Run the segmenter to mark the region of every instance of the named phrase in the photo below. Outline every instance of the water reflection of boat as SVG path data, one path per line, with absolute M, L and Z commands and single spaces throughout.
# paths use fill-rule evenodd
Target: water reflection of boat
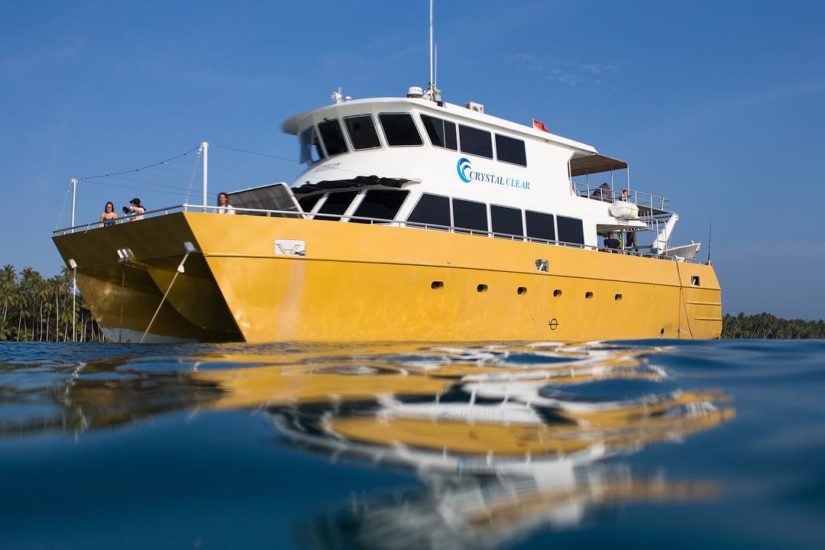
M 596 506 L 636 501 L 693 499 L 711 496 L 715 488 L 708 482 L 669 482 L 661 476 L 635 475 L 627 465 L 605 462 L 606 457 L 633 452 L 649 444 L 680 439 L 730 419 L 735 413 L 718 391 L 672 391 L 646 394 L 628 399 L 585 399 L 563 390 L 600 381 L 622 379 L 646 383 L 664 380 L 667 374 L 644 360 L 650 349 L 637 350 L 598 350 L 559 362 L 517 365 L 495 361 L 411 364 L 358 361 L 287 368 L 274 367 L 197 373 L 198 378 L 215 383 L 227 392 L 212 407 L 258 407 L 271 414 L 277 430 L 292 443 L 339 459 L 346 458 L 412 468 L 426 485 L 424 490 L 354 500 L 349 507 L 318 518 L 301 531 L 307 543 L 319 547 L 332 540 L 357 546 L 411 548 L 434 546 L 492 545 L 514 539 L 540 526 L 562 528 L 581 523 Z
M 516 540 L 539 528 L 563 529 L 578 526 L 594 517 L 597 506 L 644 501 L 675 501 L 708 498 L 716 489 L 711 483 L 669 482 L 657 476 L 641 477 L 632 474 L 628 467 L 607 467 L 595 464 L 585 468 L 573 468 L 562 461 L 559 468 L 534 467 L 532 475 L 513 476 L 501 475 L 451 476 L 426 473 L 420 476 L 426 487 L 422 490 L 402 492 L 354 500 L 346 507 L 318 517 L 304 526 L 300 534 L 302 543 L 314 547 L 429 548 L 489 547 Z
M 219 354 L 178 361 L 179 368 L 126 361 L 92 362 L 73 374 L 64 391 L 51 393 L 64 409 L 50 427 L 81 431 L 123 424 L 172 410 L 205 408 L 215 410 L 251 409 L 267 414 L 285 443 L 329 457 L 415 471 L 424 487 L 397 493 L 356 497 L 348 507 L 320 515 L 299 529 L 306 545 L 321 546 L 332 540 L 342 545 L 406 547 L 488 545 L 510 542 L 540 527 L 561 529 L 580 524 L 605 507 L 636 501 L 669 501 L 710 497 L 716 488 L 709 481 L 669 481 L 662 472 L 637 471 L 625 457 L 653 444 L 676 441 L 718 426 L 736 414 L 723 393 L 706 389 L 681 390 L 652 359 L 664 348 L 538 345 L 462 349 L 413 347 L 391 346 L 363 349 L 324 349 L 268 355 Z M 30 432 L 47 429 L 49 421 L 30 425 Z

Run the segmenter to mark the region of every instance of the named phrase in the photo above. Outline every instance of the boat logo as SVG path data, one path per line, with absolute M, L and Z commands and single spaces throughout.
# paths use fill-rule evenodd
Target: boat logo
M 490 172 L 483 172 L 473 169 L 470 160 L 465 157 L 460 157 L 456 166 L 457 173 L 461 181 L 465 183 L 477 182 L 490 183 L 523 190 L 530 190 L 530 182 L 514 177 L 505 176 Z
M 458 160 L 457 167 L 457 171 L 460 178 L 463 182 L 468 183 L 472 181 L 468 174 L 471 169 L 470 161 L 465 157 L 463 157 Z

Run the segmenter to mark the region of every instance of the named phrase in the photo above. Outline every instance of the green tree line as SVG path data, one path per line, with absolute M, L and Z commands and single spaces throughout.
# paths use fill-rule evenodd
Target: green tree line
M 73 312 L 72 287 L 72 274 L 65 267 L 61 273 L 49 278 L 45 278 L 33 268 L 27 267 L 18 272 L 14 266 L 7 264 L 0 271 L 0 341 L 68 342 L 73 340 L 72 323 L 74 317 L 75 323 L 74 340 L 79 341 L 102 341 L 102 334 L 89 309 L 84 305 L 80 293 L 76 297 Z
M 723 319 L 723 325 L 722 338 L 729 339 L 745 338 L 768 339 L 825 339 L 825 320 L 809 321 L 797 319 L 782 319 L 768 313 L 761 313 L 753 315 L 746 315 L 740 313 L 735 316 L 726 313 Z

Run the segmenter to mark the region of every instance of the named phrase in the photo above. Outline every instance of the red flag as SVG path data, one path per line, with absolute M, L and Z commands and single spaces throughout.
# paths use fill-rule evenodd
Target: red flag
M 534 118 L 532 120 L 532 124 L 534 128 L 544 131 L 549 133 L 549 129 L 545 123 Z

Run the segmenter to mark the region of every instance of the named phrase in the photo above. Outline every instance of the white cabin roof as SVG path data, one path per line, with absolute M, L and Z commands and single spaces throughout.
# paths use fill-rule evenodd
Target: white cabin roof
M 477 125 L 507 130 L 513 133 L 568 147 L 579 155 L 589 156 L 599 153 L 593 146 L 543 131 L 461 106 L 444 102 L 440 105 L 428 99 L 408 98 L 370 98 L 347 101 L 304 112 L 288 118 L 282 124 L 282 128 L 285 133 L 296 135 L 300 130 L 314 122 L 321 120 L 327 115 L 334 116 L 341 112 L 354 114 L 359 111 L 358 107 L 365 109 L 377 105 L 386 106 L 387 108 L 407 110 L 411 107 L 443 117 L 447 114 L 449 119 L 459 121 L 469 121 Z

